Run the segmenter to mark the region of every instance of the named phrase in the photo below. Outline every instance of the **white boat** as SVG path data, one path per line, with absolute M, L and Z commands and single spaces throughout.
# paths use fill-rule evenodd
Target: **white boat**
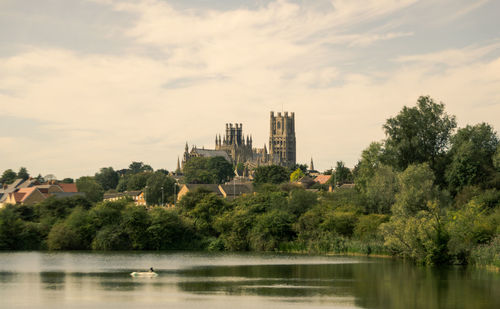
M 147 272 L 133 272 L 129 274 L 133 277 L 155 277 L 159 275 L 155 272 L 149 271 Z

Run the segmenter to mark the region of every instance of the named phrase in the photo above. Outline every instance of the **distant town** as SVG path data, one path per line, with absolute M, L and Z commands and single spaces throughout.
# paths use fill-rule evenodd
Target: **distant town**
M 229 123 L 225 125 L 225 135 L 216 134 L 214 149 L 191 147 L 186 142 L 182 160 L 178 159 L 176 171 L 161 170 L 155 171 L 174 180 L 176 192 L 171 192 L 172 188 L 166 184 L 159 187 L 162 195 L 162 199 L 148 199 L 150 205 L 174 206 L 175 202 L 194 189 L 202 187 L 207 189 L 219 196 L 229 199 L 254 192 L 253 183 L 255 171 L 258 167 L 276 165 L 288 170 L 288 174 L 293 175 L 290 183 L 312 190 L 332 190 L 334 184 L 330 179 L 333 171 L 328 171 L 323 175 L 314 169 L 313 157 L 308 165 L 296 164 L 295 112 L 270 113 L 270 130 L 268 143 L 264 143 L 262 148 L 253 147 L 253 139 L 251 134 L 244 135 L 242 123 Z M 93 177 L 82 177 L 76 183 L 70 178 L 59 180 L 53 175 L 31 177 L 24 167 L 17 173 L 7 169 L 2 176 L 2 187 L 0 191 L 0 207 L 6 204 L 31 205 L 38 203 L 49 197 L 60 198 L 89 195 L 95 202 L 101 200 L 112 201 L 123 199 L 132 199 L 136 205 L 148 205 L 144 194 L 148 187 L 148 176 L 152 176 L 154 172 L 153 168 L 141 162 L 132 162 L 128 169 L 115 170 L 110 167 L 103 168 Z M 219 160 L 219 170 L 210 172 L 220 173 L 225 170 L 226 174 L 218 178 L 192 176 L 193 166 L 200 170 L 211 170 L 198 165 L 199 160 L 210 162 Z M 344 170 L 344 177 L 336 185 L 353 186 L 350 170 L 341 165 Z M 159 192 L 152 193 L 156 198 Z M 185 169 L 188 175 L 184 177 Z
M 0 196 L 0 249 L 15 250 L 197 250 L 224 251 L 266 251 L 376 255 L 403 257 L 420 264 L 432 265 L 469 264 L 496 269 L 500 268 L 500 143 L 496 130 L 485 122 L 457 128 L 455 116 L 447 114 L 444 103 L 437 103 L 427 95 L 418 98 L 415 106 L 405 107 L 396 115 L 387 119 L 383 127 L 387 138 L 369 144 L 362 152 L 358 163 L 351 169 L 338 160 L 333 169 L 321 173 L 315 170 L 313 159 L 307 164 L 296 163 L 295 113 L 270 113 L 269 141 L 262 142 L 263 148 L 255 147 L 252 135 L 244 132 L 242 123 L 226 124 L 224 134 L 214 133 L 214 149 L 184 145 L 184 153 L 178 157 L 176 171 L 156 170 L 142 162 L 132 162 L 127 168 L 115 170 L 111 167 L 100 168 L 93 176 L 83 176 L 77 179 L 58 179 L 52 175 L 31 177 L 25 167 L 16 172 L 10 169 L 2 173 Z

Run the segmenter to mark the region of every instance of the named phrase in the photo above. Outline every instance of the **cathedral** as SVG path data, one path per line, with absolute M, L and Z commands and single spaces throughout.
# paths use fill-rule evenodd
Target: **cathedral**
M 244 164 L 246 170 L 250 170 L 260 165 L 269 165 L 273 164 L 285 166 L 295 165 L 296 161 L 295 117 L 293 112 L 276 113 L 270 112 L 270 123 L 269 146 L 265 144 L 263 148 L 254 148 L 252 136 L 243 134 L 243 125 L 240 123 L 230 124 L 226 124 L 225 133 L 223 137 L 220 134 L 215 136 L 215 149 L 209 149 L 193 147 L 190 152 L 187 142 L 182 161 L 182 167 L 191 157 L 212 157 L 219 156 L 223 157 L 234 165 L 240 163 Z M 178 161 L 178 171 L 181 168 L 179 160 Z

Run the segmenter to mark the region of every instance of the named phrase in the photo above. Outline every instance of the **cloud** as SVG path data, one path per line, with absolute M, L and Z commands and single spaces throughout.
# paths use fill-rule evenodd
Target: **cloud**
M 244 123 L 244 133 L 253 135 L 254 145 L 261 147 L 268 141 L 268 111 L 295 110 L 299 161 L 307 163 L 312 155 L 317 168 L 325 169 L 342 159 L 350 166 L 355 165 L 362 149 L 372 141 L 384 138 L 381 125 L 389 117 L 396 114 L 403 105 L 413 105 L 419 95 L 428 94 L 445 103 L 450 113 L 457 115 L 460 123 L 486 121 L 499 128 L 500 100 L 500 58 L 497 41 L 433 50 L 391 53 L 390 44 L 399 40 L 417 40 L 417 31 L 392 26 L 391 16 L 414 6 L 416 1 L 331 1 L 326 9 L 283 1 L 273 1 L 257 7 L 222 10 L 175 8 L 162 1 L 98 1 L 101 8 L 135 17 L 117 31 L 131 42 L 126 51 L 116 54 L 83 53 L 78 50 L 49 46 L 31 46 L 12 56 L 0 58 L 0 111 L 10 119 L 30 119 L 47 125 L 46 129 L 29 128 L 23 136 L 15 135 L 24 122 L 11 121 L 0 136 L 0 170 L 25 165 L 33 172 L 52 173 L 60 177 L 92 174 L 103 166 L 125 167 L 132 161 L 143 161 L 157 168 L 173 169 L 186 141 L 199 146 L 212 147 L 215 134 L 222 133 L 226 122 Z M 366 66 L 366 59 L 375 62 L 378 66 Z M 143 50 L 156 50 L 154 58 Z

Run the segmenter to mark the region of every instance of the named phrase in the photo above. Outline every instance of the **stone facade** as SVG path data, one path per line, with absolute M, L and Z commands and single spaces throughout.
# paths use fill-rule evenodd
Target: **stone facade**
M 269 150 L 270 155 L 283 165 L 288 166 L 296 164 L 296 149 L 295 126 L 295 116 L 293 111 L 289 116 L 287 111 L 283 115 L 278 112 L 276 117 L 272 111 L 270 114 L 270 127 Z
M 252 136 L 250 135 L 245 136 L 243 132 L 243 125 L 239 123 L 232 124 L 226 123 L 225 134 L 222 138 L 220 134 L 215 136 L 215 149 L 209 149 L 193 147 L 190 152 L 187 142 L 182 161 L 182 168 L 191 157 L 206 157 L 221 156 L 235 165 L 242 162 L 245 166 L 245 173 L 254 168 L 260 165 L 269 165 L 273 164 L 287 166 L 295 164 L 296 159 L 295 120 L 293 111 L 289 116 L 286 111 L 282 116 L 279 112 L 275 117 L 274 112 L 271 112 L 271 123 L 269 143 L 269 153 L 266 144 L 261 148 L 254 148 Z

